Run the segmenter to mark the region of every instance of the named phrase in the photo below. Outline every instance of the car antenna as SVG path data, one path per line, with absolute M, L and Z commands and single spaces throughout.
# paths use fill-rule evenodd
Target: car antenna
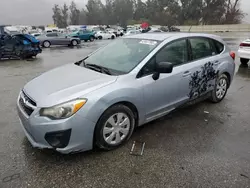
M 191 25 L 188 32 L 190 33 L 192 26 L 193 25 Z

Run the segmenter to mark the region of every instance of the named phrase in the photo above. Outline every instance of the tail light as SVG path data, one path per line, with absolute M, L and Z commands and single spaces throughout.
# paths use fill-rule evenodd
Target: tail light
M 230 56 L 231 56 L 233 60 L 235 60 L 236 54 L 234 52 L 230 52 Z
M 240 47 L 250 47 L 250 43 L 242 43 L 241 42 Z

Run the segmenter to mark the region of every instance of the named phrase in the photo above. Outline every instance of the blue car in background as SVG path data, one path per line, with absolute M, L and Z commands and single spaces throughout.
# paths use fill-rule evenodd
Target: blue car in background
M 85 42 L 89 41 L 93 42 L 91 41 L 94 41 L 96 32 L 88 30 L 78 30 L 80 31 L 76 31 L 70 34 L 69 36 L 72 37 L 80 38 L 80 39 L 85 41 Z
M 1 35 L 0 36 L 0 60 L 6 58 L 10 59 L 11 58 L 15 58 L 22 59 L 36 57 L 37 55 L 38 54 L 42 52 L 42 51 L 39 44 L 41 42 L 34 37 L 28 34 L 18 34 L 10 35 L 5 33 Z

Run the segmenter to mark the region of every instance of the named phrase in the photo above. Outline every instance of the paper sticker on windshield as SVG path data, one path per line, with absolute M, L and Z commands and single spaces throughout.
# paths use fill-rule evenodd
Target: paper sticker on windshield
M 140 43 L 143 44 L 152 45 L 156 45 L 158 43 L 156 41 L 146 40 L 141 40 Z

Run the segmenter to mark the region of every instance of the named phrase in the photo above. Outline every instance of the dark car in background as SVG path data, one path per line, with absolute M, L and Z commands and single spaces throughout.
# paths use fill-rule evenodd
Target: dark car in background
M 0 59 L 9 58 L 17 58 L 21 59 L 34 57 L 38 55 L 37 54 L 41 53 L 42 51 L 39 45 L 39 41 L 34 37 L 30 35 L 26 34 L 17 34 L 11 35 L 7 34 L 3 34 L 1 35 L 0 36 Z

